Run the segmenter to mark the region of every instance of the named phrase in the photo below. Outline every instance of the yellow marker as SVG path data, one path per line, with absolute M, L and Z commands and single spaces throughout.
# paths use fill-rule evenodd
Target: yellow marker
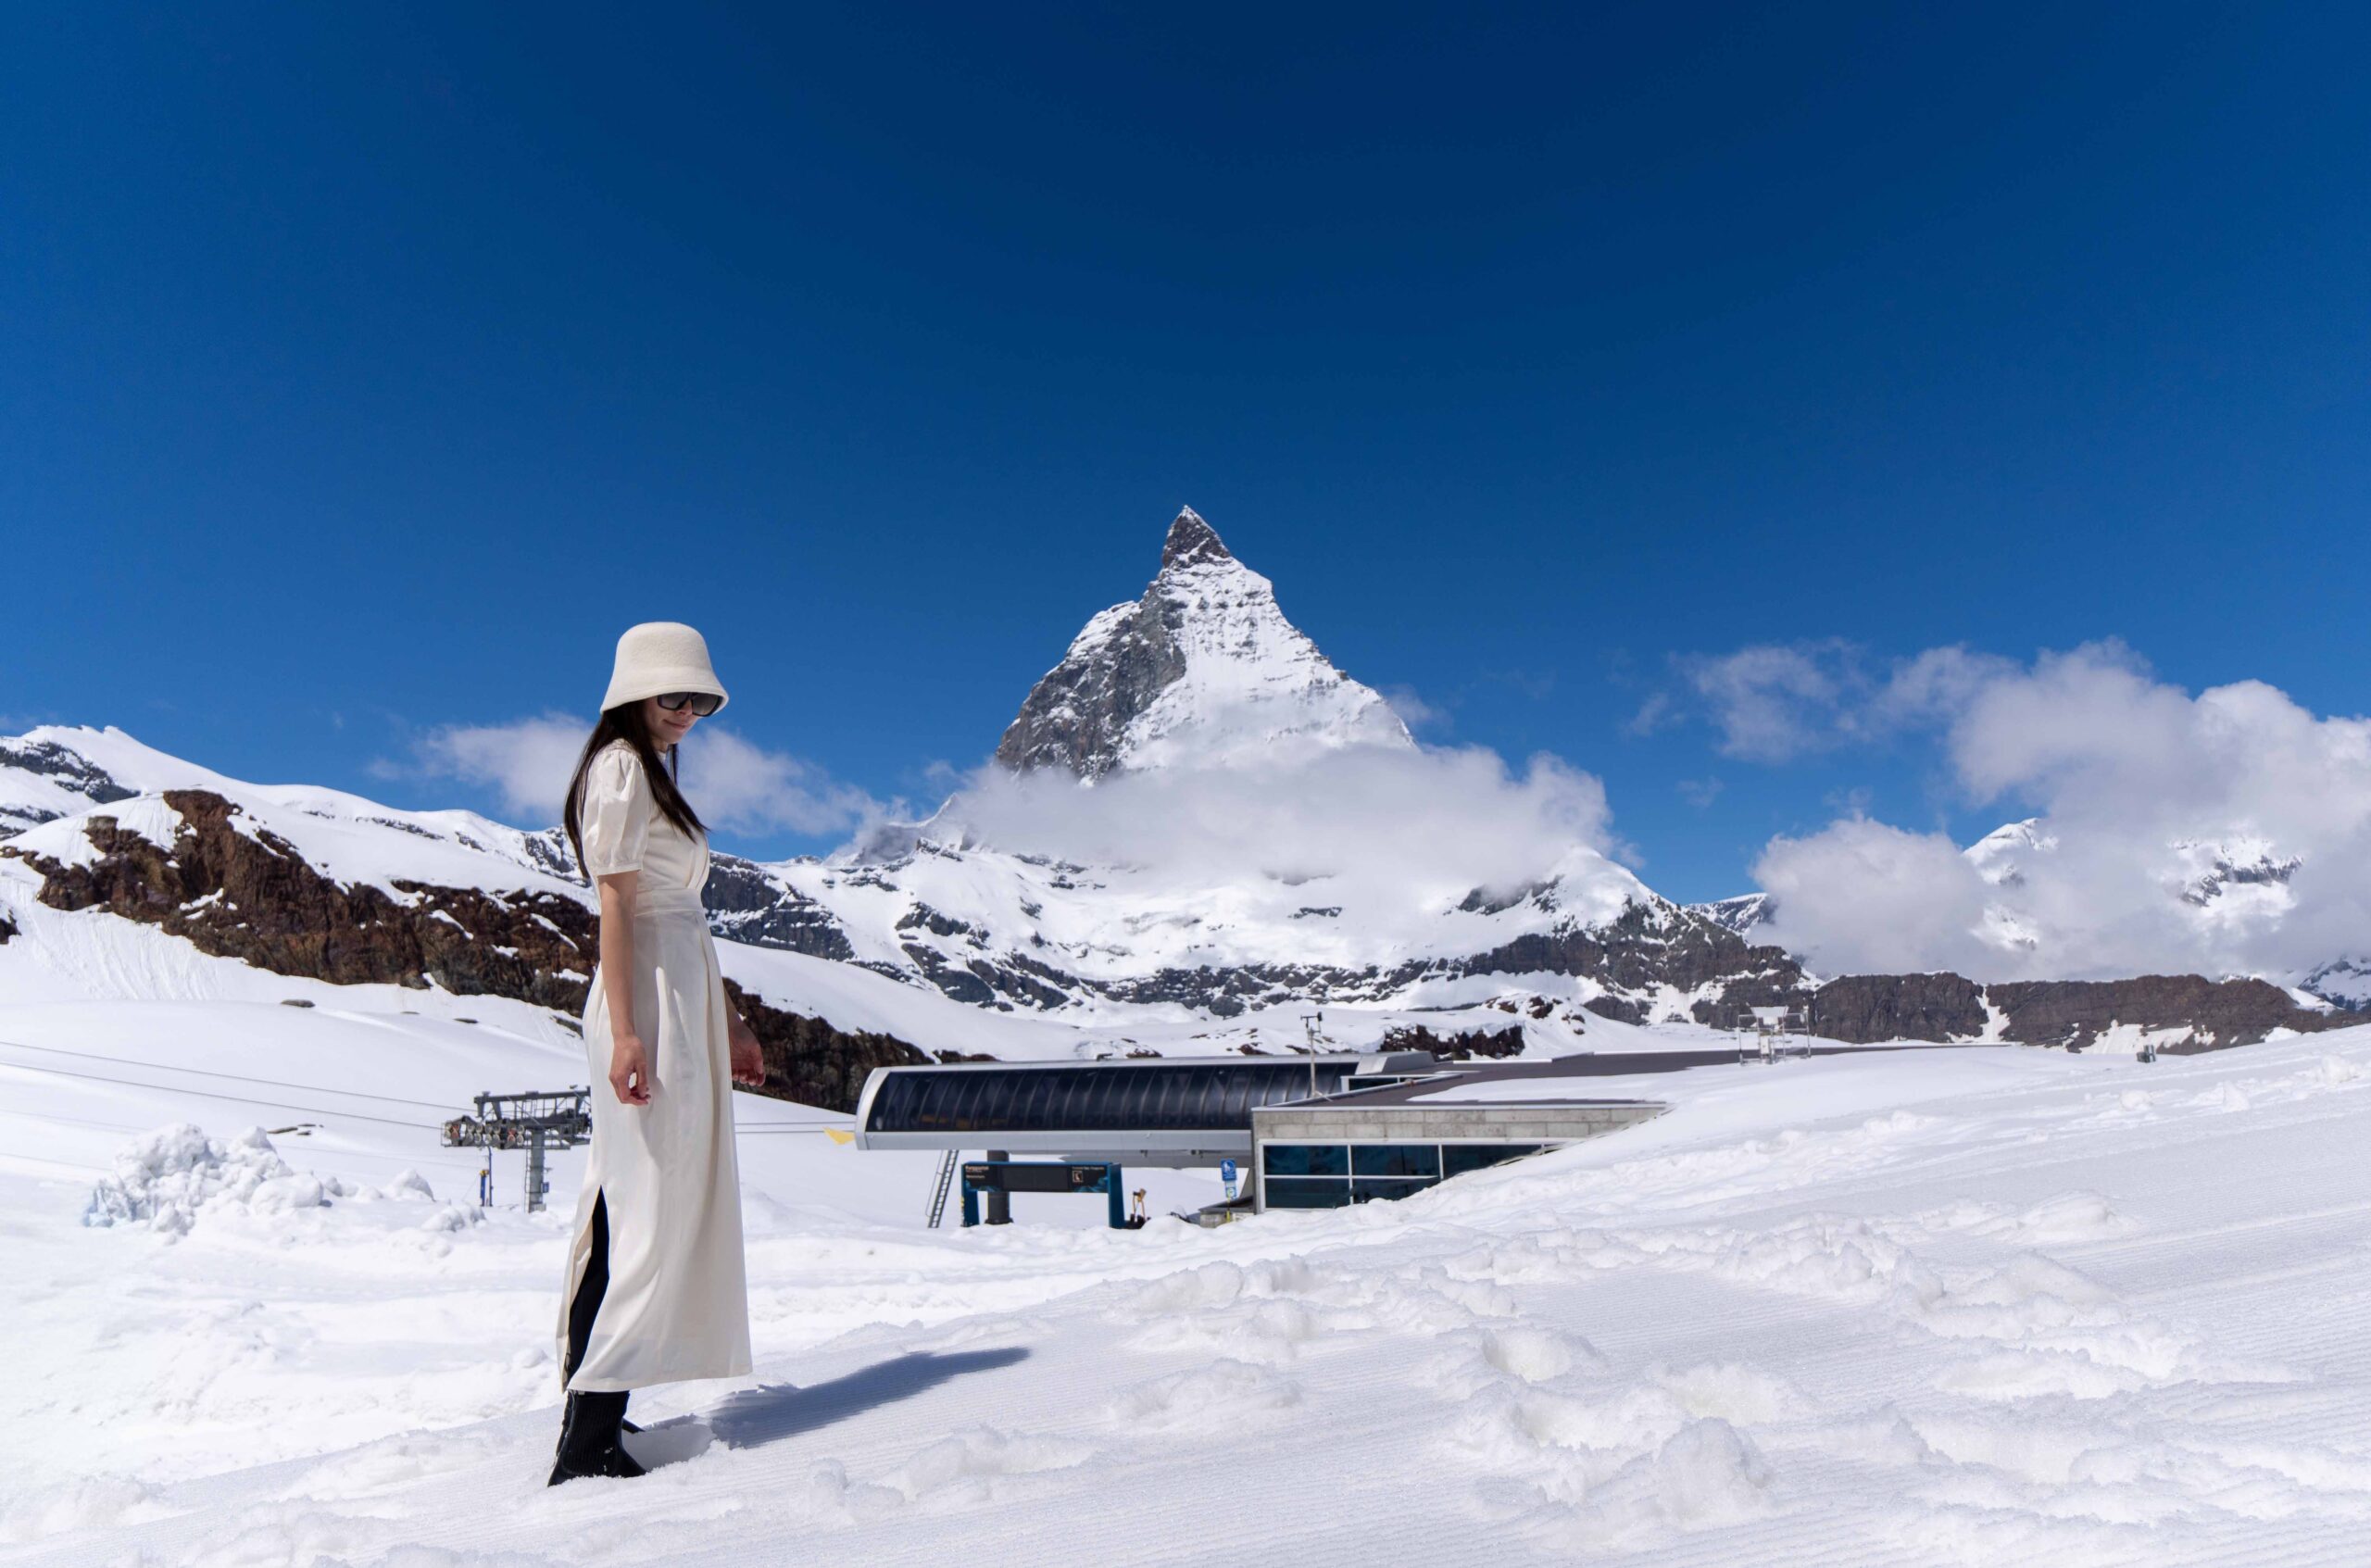
M 843 1146 L 852 1144 L 854 1135 L 852 1132 L 836 1128 L 825 1128 L 826 1135 L 834 1142 Z

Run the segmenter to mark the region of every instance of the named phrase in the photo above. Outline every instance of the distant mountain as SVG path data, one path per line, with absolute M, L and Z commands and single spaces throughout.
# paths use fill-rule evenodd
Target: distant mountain
M 997 747 L 997 761 L 1017 771 L 1056 767 L 1090 780 L 1118 769 L 1150 768 L 1183 759 L 1219 764 L 1279 746 L 1413 746 L 1407 729 L 1377 693 L 1343 674 L 1280 612 L 1271 582 L 1238 562 L 1208 522 L 1188 508 L 1169 527 L 1160 571 L 1138 599 L 1108 608 L 1088 621 L 1060 662 L 1038 681 Z
M 1361 1010 L 1376 1030 L 1422 1029 L 1426 1039 L 1502 1040 L 1512 1010 L 1534 1049 L 1577 1049 L 1591 1032 L 1675 1022 L 1730 1027 L 1753 1005 L 1800 1008 L 1815 1032 L 1843 1040 L 1979 1038 L 2076 1045 L 2145 1029 L 2191 1047 L 2245 1043 L 2274 1030 L 2323 1028 L 2333 1015 L 2263 981 L 2167 977 L 1983 987 L 1951 974 L 1813 978 L 1785 950 L 1752 939 L 1770 913 L 1763 894 L 1683 908 L 1577 841 L 1525 884 L 1424 891 L 1295 873 L 1236 874 L 1198 886 L 1130 864 L 1084 866 L 988 844 L 936 820 L 880 836 L 865 854 L 764 863 L 719 854 L 705 895 L 709 916 L 785 1091 L 815 1103 L 847 1103 L 868 1066 L 932 1051 L 1113 1049 L 1159 1034 L 1259 1050 L 1311 1007 Z M 221 966 L 407 996 L 504 997 L 527 1027 L 559 1028 L 581 1006 L 595 956 L 592 902 L 557 829 L 524 832 L 466 811 L 405 811 L 315 785 L 255 786 L 153 750 L 117 730 L 45 728 L 0 741 L 0 995 L 252 995 L 255 987 Z M 1016 773 L 1067 772 L 1084 791 L 1123 775 L 1367 747 L 1413 753 L 1414 741 L 1377 694 L 1337 670 L 1278 609 L 1273 591 L 1189 508 L 1170 523 L 1160 570 L 1141 597 L 1096 615 L 1024 701 L 996 753 Z M 2281 862 L 2240 846 L 2197 853 L 2187 889 L 2210 901 L 2281 890 Z M 2051 849 L 2029 822 L 2001 829 L 1969 853 L 2010 898 L 2024 858 Z M 2322 996 L 2352 1006 L 2371 991 L 2364 967 L 2333 965 Z
M 1770 918 L 1771 902 L 1769 895 L 1763 892 L 1687 906 L 1689 911 L 1739 936 L 1744 936 Z

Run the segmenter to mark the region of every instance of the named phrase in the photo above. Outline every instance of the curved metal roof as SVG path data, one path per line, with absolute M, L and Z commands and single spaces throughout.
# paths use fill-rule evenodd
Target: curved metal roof
M 878 1068 L 866 1088 L 859 1117 L 859 1135 L 947 1135 L 1195 1133 L 1248 1131 L 1252 1108 L 1336 1092 L 1358 1065 L 1358 1058 L 1074 1063 Z

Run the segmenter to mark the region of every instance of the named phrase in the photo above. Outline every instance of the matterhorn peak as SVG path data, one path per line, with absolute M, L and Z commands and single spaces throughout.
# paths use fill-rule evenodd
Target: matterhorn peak
M 1272 756 L 1281 747 L 1325 749 L 1355 745 L 1413 746 L 1408 731 L 1377 693 L 1340 672 L 1277 608 L 1272 583 L 1232 555 L 1211 524 L 1186 507 L 1169 524 L 1160 571 L 1139 599 L 1108 608 L 1086 622 L 1061 661 L 1038 681 L 996 750 L 998 762 L 1019 771 L 1058 766 L 1089 781 L 1112 771 L 1173 765 L 1241 765 Z
M 1214 529 L 1190 507 L 1183 507 L 1171 524 L 1162 553 L 1163 571 L 1204 561 L 1233 559 L 1231 554 Z

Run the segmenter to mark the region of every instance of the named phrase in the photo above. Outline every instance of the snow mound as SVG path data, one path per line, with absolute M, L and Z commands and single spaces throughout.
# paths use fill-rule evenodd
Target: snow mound
M 417 1170 L 407 1168 L 375 1190 L 337 1177 L 299 1173 L 286 1163 L 263 1128 L 255 1126 L 227 1140 L 212 1139 L 195 1123 L 181 1123 L 159 1128 L 130 1143 L 115 1156 L 117 1173 L 95 1185 L 81 1219 L 86 1228 L 140 1224 L 166 1236 L 186 1235 L 201 1216 L 226 1210 L 272 1216 L 328 1207 L 335 1199 L 434 1201 L 432 1187 Z M 428 1222 L 431 1228 L 455 1229 L 464 1223 L 458 1206 L 449 1205 Z
M 201 1212 L 221 1206 L 266 1212 L 321 1207 L 330 1197 L 318 1178 L 299 1175 L 281 1158 L 264 1129 L 256 1126 L 226 1142 L 209 1138 L 197 1124 L 184 1123 L 165 1126 L 140 1137 L 116 1155 L 117 1174 L 95 1185 L 82 1217 L 85 1227 L 139 1223 L 169 1235 L 186 1234 Z

